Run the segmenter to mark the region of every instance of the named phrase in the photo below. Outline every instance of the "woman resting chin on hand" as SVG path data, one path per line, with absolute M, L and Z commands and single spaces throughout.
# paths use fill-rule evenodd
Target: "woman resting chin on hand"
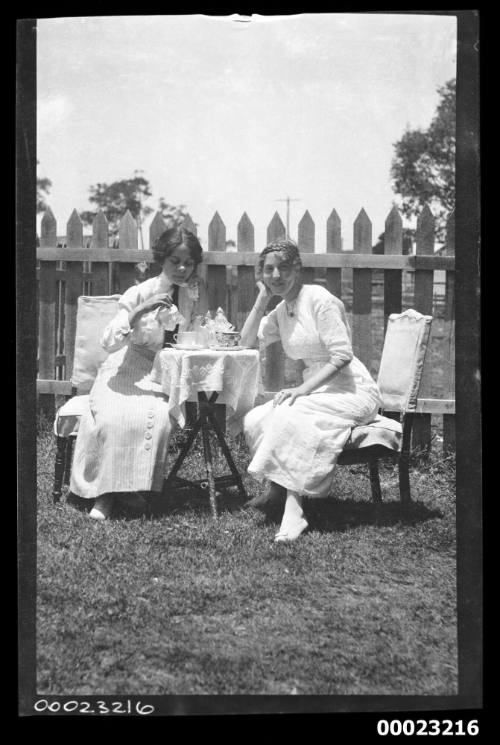
M 326 497 L 330 491 L 335 463 L 350 435 L 352 427 L 372 421 L 381 405 L 379 389 L 366 368 L 352 353 L 350 332 L 342 302 L 321 286 L 302 284 L 300 273 L 302 264 L 297 247 L 292 240 L 279 240 L 268 245 L 260 254 L 258 268 L 259 294 L 242 330 L 242 344 L 252 346 L 259 337 L 267 345 L 280 340 L 288 357 L 304 362 L 303 381 L 299 386 L 278 391 L 272 401 L 255 408 L 244 417 L 244 432 L 252 457 L 248 471 L 257 480 L 271 482 L 267 498 L 251 500 L 250 504 L 259 507 L 281 498 L 285 503 L 281 527 L 275 538 L 278 543 L 294 541 L 308 526 L 302 507 L 302 497 Z M 283 299 L 271 312 L 264 316 L 269 300 L 275 294 Z

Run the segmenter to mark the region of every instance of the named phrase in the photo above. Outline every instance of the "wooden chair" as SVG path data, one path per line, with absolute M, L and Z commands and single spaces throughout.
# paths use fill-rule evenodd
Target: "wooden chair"
M 52 491 L 53 502 L 59 502 L 63 486 L 69 484 L 73 445 L 78 429 L 80 417 L 89 408 L 89 392 L 96 377 L 98 369 L 108 354 L 100 344 L 101 335 L 105 327 L 116 314 L 120 295 L 110 296 L 82 296 L 78 297 L 74 358 L 71 378 L 73 397 L 57 410 L 54 425 L 54 432 L 56 436 L 56 453 L 53 492 Z
M 378 466 L 378 461 L 383 458 L 397 458 L 399 466 L 399 485 L 401 502 L 406 505 L 411 503 L 409 475 L 409 462 L 412 427 L 417 403 L 417 399 L 431 327 L 432 318 L 410 309 L 400 314 L 393 314 L 389 316 L 377 382 L 381 393 L 382 403 L 381 411 L 400 412 L 400 421 L 379 415 L 374 422 L 353 428 L 351 435 L 338 460 L 338 465 L 347 465 L 367 463 L 369 468 L 372 497 L 375 502 L 382 502 L 382 497 Z

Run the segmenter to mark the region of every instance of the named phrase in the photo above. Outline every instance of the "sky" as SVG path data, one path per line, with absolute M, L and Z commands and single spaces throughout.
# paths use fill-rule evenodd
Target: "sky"
M 392 14 L 328 14 L 253 17 L 245 23 L 240 16 L 127 16 L 38 19 L 37 40 L 37 152 L 39 175 L 53 181 L 48 202 L 58 222 L 58 234 L 63 236 L 70 213 L 89 209 L 88 186 L 130 177 L 139 169 L 152 185 L 151 207 L 156 210 L 160 196 L 172 204 L 186 204 L 206 247 L 208 225 L 216 210 L 225 223 L 227 239 L 236 240 L 238 220 L 246 211 L 255 226 L 256 251 L 266 246 L 266 227 L 277 210 L 285 223 L 286 206 L 278 200 L 291 196 L 290 236 L 297 237 L 297 223 L 307 209 L 315 222 L 317 250 L 325 250 L 326 220 L 334 207 L 342 220 L 344 249 L 352 249 L 352 225 L 362 206 L 372 220 L 374 243 L 395 200 L 389 177 L 394 144 L 408 128 L 426 128 L 434 115 L 439 98 L 437 88 L 456 75 L 456 19 L 448 16 Z

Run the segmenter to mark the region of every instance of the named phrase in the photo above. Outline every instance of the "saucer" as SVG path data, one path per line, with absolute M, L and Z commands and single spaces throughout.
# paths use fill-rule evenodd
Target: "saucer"
M 246 350 L 247 348 L 248 347 L 240 346 L 233 346 L 229 347 L 223 346 L 213 346 L 215 347 L 210 347 L 211 350 L 216 351 L 226 351 L 224 352 L 239 351 Z
M 197 344 L 189 345 L 175 343 L 171 345 L 171 348 L 180 350 L 191 351 L 198 351 L 207 348 L 202 345 Z

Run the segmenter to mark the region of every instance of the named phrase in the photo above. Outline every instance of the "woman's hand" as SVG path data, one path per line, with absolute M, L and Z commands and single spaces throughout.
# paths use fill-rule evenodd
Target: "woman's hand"
M 256 284 L 257 288 L 259 291 L 259 296 L 264 296 L 268 298 L 272 298 L 272 293 L 268 286 L 261 280 L 259 280 Z
M 265 313 L 272 294 L 262 281 L 258 281 L 256 284 L 258 291 L 258 295 L 249 314 L 241 330 L 241 335 L 240 344 L 249 348 L 253 346 L 257 339 L 257 335 L 260 322 Z
M 276 394 L 273 400 L 273 408 L 281 404 L 285 401 L 288 400 L 289 405 L 293 405 L 294 401 L 300 396 L 308 395 L 309 391 L 302 386 L 297 387 L 284 389 Z
M 260 280 L 256 284 L 259 293 L 255 302 L 255 306 L 259 308 L 265 309 L 268 305 L 269 301 L 273 295 L 269 288 L 265 284 L 264 282 Z
M 173 301 L 171 297 L 168 293 L 161 293 L 153 296 L 141 304 L 140 308 L 142 313 L 146 313 L 154 310 L 159 307 L 164 307 L 168 308 L 173 305 Z
M 170 295 L 166 293 L 160 293 L 151 297 L 132 311 L 129 313 L 129 323 L 131 327 L 139 317 L 158 308 L 169 308 L 173 305 L 173 301 Z

